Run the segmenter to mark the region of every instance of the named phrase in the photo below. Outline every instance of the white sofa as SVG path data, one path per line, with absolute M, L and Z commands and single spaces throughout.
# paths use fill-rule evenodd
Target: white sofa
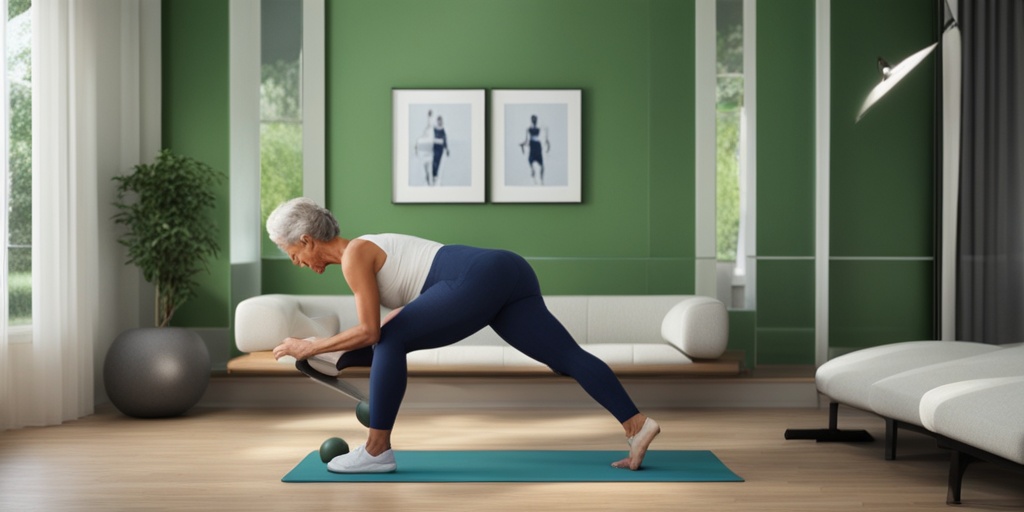
M 694 360 L 715 360 L 725 352 L 728 339 L 728 316 L 724 304 L 714 298 L 682 295 L 655 295 L 651 296 L 547 296 L 544 300 L 548 307 L 582 346 L 614 368 L 649 366 L 685 368 L 694 365 Z M 326 337 L 357 323 L 353 296 L 346 295 L 277 295 L 254 296 L 241 302 L 236 308 L 235 327 L 235 344 L 243 354 L 270 350 L 286 337 Z M 543 367 L 506 344 L 488 327 L 454 345 L 411 353 L 408 358 L 411 370 L 416 367 L 464 367 L 501 369 Z M 382 317 L 389 311 L 382 307 Z
M 822 365 L 816 372 L 817 389 L 832 402 L 829 429 L 814 431 L 786 431 L 789 439 L 847 440 L 858 437 L 838 430 L 836 416 L 839 403 L 878 414 L 886 421 L 885 459 L 891 460 L 896 457 L 897 432 L 901 428 L 930 435 L 938 439 L 940 445 L 952 449 L 948 503 L 959 503 L 963 471 L 971 460 L 990 460 L 1024 471 L 1024 411 L 1020 397 L 1024 396 L 1024 344 L 996 345 L 954 341 L 913 341 L 868 348 L 838 357 Z

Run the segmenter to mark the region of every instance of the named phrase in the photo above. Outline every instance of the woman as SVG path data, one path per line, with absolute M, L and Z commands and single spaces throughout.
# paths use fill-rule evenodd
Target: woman
M 427 124 L 420 137 L 415 140 L 413 146 L 413 154 L 422 161 L 426 185 L 431 186 L 437 186 L 440 182 L 440 165 L 443 156 L 450 156 L 450 151 L 447 142 L 447 135 L 444 126 L 443 118 L 439 115 L 434 124 L 432 110 L 428 110 L 427 117 Z
M 291 356 L 300 360 L 331 351 L 344 351 L 338 367 L 371 358 L 369 435 L 365 444 L 329 462 L 328 469 L 338 473 L 392 472 L 397 468 L 389 440 L 406 387 L 407 374 L 406 355 L 410 351 L 447 346 L 489 325 L 512 346 L 563 375 L 572 377 L 623 425 L 630 448 L 629 456 L 611 465 L 621 468 L 639 469 L 651 441 L 661 430 L 656 422 L 640 413 L 608 365 L 581 348 L 545 306 L 534 271 L 524 259 L 512 252 L 442 244 L 410 236 L 393 234 L 366 235 L 353 239 L 341 238 L 337 221 L 329 211 L 307 198 L 297 198 L 280 205 L 267 219 L 269 238 L 288 254 L 294 264 L 322 274 L 328 265 L 339 264 L 355 299 L 359 324 L 331 337 L 312 341 L 289 337 L 273 350 L 276 358 Z M 380 305 L 395 310 L 381 321 Z
M 413 150 L 415 155 L 426 157 L 423 161 L 426 182 L 428 186 L 437 186 L 440 181 L 439 173 L 442 156 L 450 156 L 447 140 L 447 136 L 442 117 L 438 116 L 435 125 L 432 121 L 433 114 L 432 110 L 428 110 L 427 117 L 427 124 L 421 136 L 415 141 Z
M 450 156 L 450 152 L 448 146 L 446 133 L 442 117 L 439 115 L 437 118 L 436 125 L 433 129 L 434 138 L 433 143 L 432 178 L 431 184 L 436 186 L 439 182 L 439 172 L 442 156 Z
M 538 119 L 536 115 L 531 115 L 531 125 L 526 130 L 526 138 L 523 142 L 519 144 L 522 152 L 525 152 L 525 146 L 529 145 L 530 150 L 528 158 L 528 163 L 535 186 L 536 184 L 543 185 L 544 173 L 544 166 L 542 146 L 540 140 L 541 133 L 544 132 L 544 143 L 548 152 L 550 152 L 550 142 L 547 136 L 547 128 L 543 129 L 537 126 Z

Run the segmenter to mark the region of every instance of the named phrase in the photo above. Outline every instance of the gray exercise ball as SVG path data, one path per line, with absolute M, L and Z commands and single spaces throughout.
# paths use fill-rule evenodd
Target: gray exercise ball
M 140 418 L 165 418 L 182 415 L 195 405 L 203 395 L 208 385 L 210 376 L 210 359 L 208 349 L 200 336 L 196 332 L 182 328 L 165 327 L 130 329 L 120 334 L 112 344 L 105 358 L 103 374 L 104 383 L 108 397 L 118 410 L 127 415 Z

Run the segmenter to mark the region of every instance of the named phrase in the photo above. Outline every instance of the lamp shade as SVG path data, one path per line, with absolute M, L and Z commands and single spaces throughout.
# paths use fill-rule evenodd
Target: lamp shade
M 865 100 L 857 116 L 857 121 L 859 121 L 869 109 L 883 97 L 898 83 L 922 62 L 936 47 L 938 43 L 933 43 L 927 47 L 913 54 L 893 67 L 892 67 L 887 76 L 884 76 L 882 81 L 874 87 Z

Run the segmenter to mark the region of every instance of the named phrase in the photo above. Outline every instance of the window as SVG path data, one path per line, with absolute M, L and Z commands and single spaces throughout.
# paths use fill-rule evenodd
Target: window
M 3 92 L 5 108 L 0 109 L 3 114 L 3 136 L 5 179 L 5 201 L 7 284 L 8 320 L 12 336 L 18 333 L 17 326 L 31 325 L 32 315 L 32 129 L 31 45 L 32 39 L 31 0 L 11 0 L 4 2 L 5 67 L 3 75 Z
M 303 195 L 303 97 L 302 93 L 303 45 L 303 0 L 261 0 L 260 61 L 260 189 L 261 227 L 275 207 L 286 200 Z M 263 257 L 281 257 L 281 251 L 265 236 L 261 236 Z
M 325 129 L 326 115 L 325 102 L 326 5 L 324 0 L 229 0 L 230 152 L 231 161 L 230 174 L 230 255 L 233 271 L 240 274 L 232 282 L 232 296 L 239 300 L 259 294 L 262 261 L 287 259 L 286 255 L 270 242 L 264 229 L 266 217 L 281 202 L 300 195 L 325 205 Z
M 740 220 L 741 126 L 741 115 L 743 107 L 743 58 L 742 5 L 741 0 L 718 0 L 716 44 L 717 61 L 716 114 L 717 121 L 716 182 L 717 257 L 719 261 L 736 262 Z
M 742 227 L 745 202 L 743 197 L 744 167 L 743 149 L 745 140 L 744 105 L 744 51 L 743 0 L 717 0 L 716 11 L 716 255 L 721 299 L 734 308 L 743 308 L 745 295 L 745 264 Z
M 695 116 L 696 130 L 695 139 L 696 191 L 695 290 L 697 294 L 717 297 L 731 309 L 755 309 L 756 257 L 756 104 L 755 0 L 695 0 Z

